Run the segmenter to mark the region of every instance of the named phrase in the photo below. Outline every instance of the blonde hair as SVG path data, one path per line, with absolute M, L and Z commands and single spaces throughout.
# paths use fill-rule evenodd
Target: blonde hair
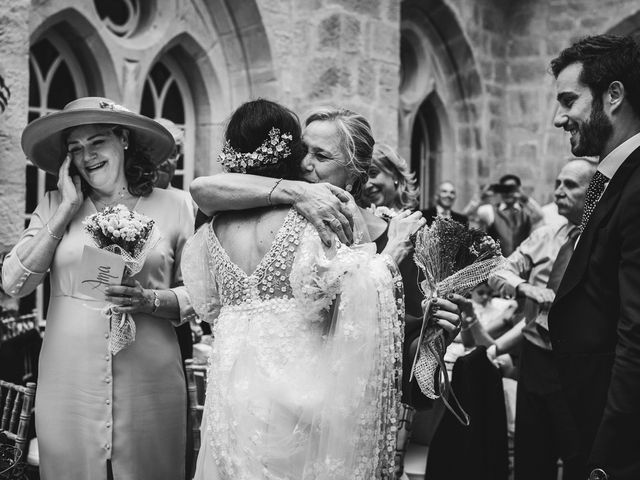
M 348 109 L 324 107 L 312 111 L 305 121 L 305 127 L 316 121 L 330 121 L 335 124 L 340 135 L 342 148 L 347 158 L 346 168 L 357 178 L 353 185 L 352 193 L 357 199 L 368 178 L 368 172 L 371 165 L 373 149 L 375 142 L 370 125 L 365 117 Z
M 391 147 L 386 144 L 376 144 L 374 150 L 372 158 L 373 164 L 394 178 L 397 183 L 396 190 L 396 205 L 385 205 L 388 207 L 398 207 L 402 209 L 415 209 L 418 205 L 419 192 L 416 179 L 414 173 L 410 171 L 406 161 Z

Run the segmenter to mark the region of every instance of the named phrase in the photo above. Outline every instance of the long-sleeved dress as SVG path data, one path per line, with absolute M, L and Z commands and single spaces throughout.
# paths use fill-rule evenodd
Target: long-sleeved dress
M 170 320 L 139 313 L 133 315 L 137 330 L 135 342 L 114 356 L 109 351 L 109 322 L 100 312 L 107 303 L 79 294 L 77 282 L 84 245 L 93 245 L 91 238 L 83 229 L 82 220 L 97 211 L 88 197 L 67 228 L 56 250 L 50 269 L 51 290 L 45 335 L 40 357 L 35 409 L 40 458 L 40 475 L 43 480 L 105 480 L 107 476 L 107 461 L 111 461 L 114 477 L 119 480 L 174 480 L 184 478 L 184 460 L 186 433 L 186 389 L 180 354 L 173 323 L 178 323 L 181 318 Z M 193 214 L 191 206 L 183 198 L 167 191 L 155 189 L 150 195 L 139 199 L 135 211 L 154 219 L 160 238 L 148 255 L 141 271 L 133 277 L 145 288 L 166 289 L 173 287 L 179 300 L 182 319 L 193 312 L 185 289 L 181 285 L 180 259 L 184 244 L 193 231 Z M 13 296 L 27 295 L 44 278 L 44 273 L 31 272 L 23 266 L 16 253 L 17 245 L 6 258 L 3 268 L 3 287 Z M 38 206 L 18 244 L 26 241 L 43 228 L 56 210 L 61 200 L 59 192 L 49 192 Z
M 211 224 L 201 228 L 185 248 L 184 260 L 185 282 L 200 318 L 213 320 L 214 341 L 208 374 L 207 394 L 202 427 L 202 445 L 198 459 L 195 478 L 201 480 L 369 480 L 392 477 L 401 382 L 403 301 L 402 281 L 395 267 L 376 254 L 374 244 L 353 248 L 342 247 L 328 251 L 324 249 L 316 231 L 292 209 L 288 214 L 270 249 L 250 276 L 232 262 L 218 241 Z

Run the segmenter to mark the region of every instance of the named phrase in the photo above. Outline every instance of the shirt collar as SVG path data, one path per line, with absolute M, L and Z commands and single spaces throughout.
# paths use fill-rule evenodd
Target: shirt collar
M 610 180 L 615 174 L 622 164 L 630 154 L 640 146 L 640 132 L 625 141 L 609 153 L 598 165 L 597 170 L 604 175 Z

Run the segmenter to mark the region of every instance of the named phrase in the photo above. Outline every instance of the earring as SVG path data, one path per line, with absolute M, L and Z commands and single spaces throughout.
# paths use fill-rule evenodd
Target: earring
M 124 150 L 127 150 L 128 148 L 128 144 L 125 144 L 124 146 Z
M 395 187 L 398 187 L 399 183 L 398 179 L 397 181 L 396 179 L 394 182 Z
M 347 192 L 351 192 L 353 187 L 352 188 L 352 184 L 347 184 L 345 188 L 345 189 Z

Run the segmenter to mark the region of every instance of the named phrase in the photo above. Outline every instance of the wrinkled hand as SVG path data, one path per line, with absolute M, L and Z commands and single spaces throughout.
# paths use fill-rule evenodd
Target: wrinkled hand
M 543 287 L 538 287 L 531 285 L 527 283 L 520 283 L 517 288 L 518 293 L 519 293 L 539 304 L 542 309 L 546 309 L 550 307 L 553 302 L 555 298 L 555 292 L 551 289 Z
M 79 175 L 70 176 L 71 157 L 67 155 L 59 170 L 58 176 L 57 187 L 62 197 L 61 204 L 67 208 L 69 216 L 73 216 L 80 208 L 84 200 L 81 188 L 81 180 Z
M 318 232 L 322 241 L 328 246 L 332 245 L 334 233 L 342 243 L 349 245 L 353 243 L 353 216 L 346 205 L 352 198 L 348 193 L 336 186 L 326 183 L 311 184 L 305 184 L 303 190 L 293 202 L 294 208 L 314 226 Z
M 449 299 L 437 298 L 430 300 L 423 300 L 422 305 L 423 311 L 429 308 L 431 317 L 445 332 L 445 342 L 447 347 L 455 338 L 460 330 L 460 309 L 456 303 L 451 300 L 457 300 L 455 295 Z
M 133 280 L 127 285 L 114 285 L 106 288 L 105 291 L 107 295 L 105 298 L 108 302 L 117 306 L 113 309 L 117 313 L 135 313 L 140 312 L 147 313 L 151 313 L 153 309 L 153 304 L 154 298 L 153 291 L 149 289 L 144 289 L 137 280 Z

